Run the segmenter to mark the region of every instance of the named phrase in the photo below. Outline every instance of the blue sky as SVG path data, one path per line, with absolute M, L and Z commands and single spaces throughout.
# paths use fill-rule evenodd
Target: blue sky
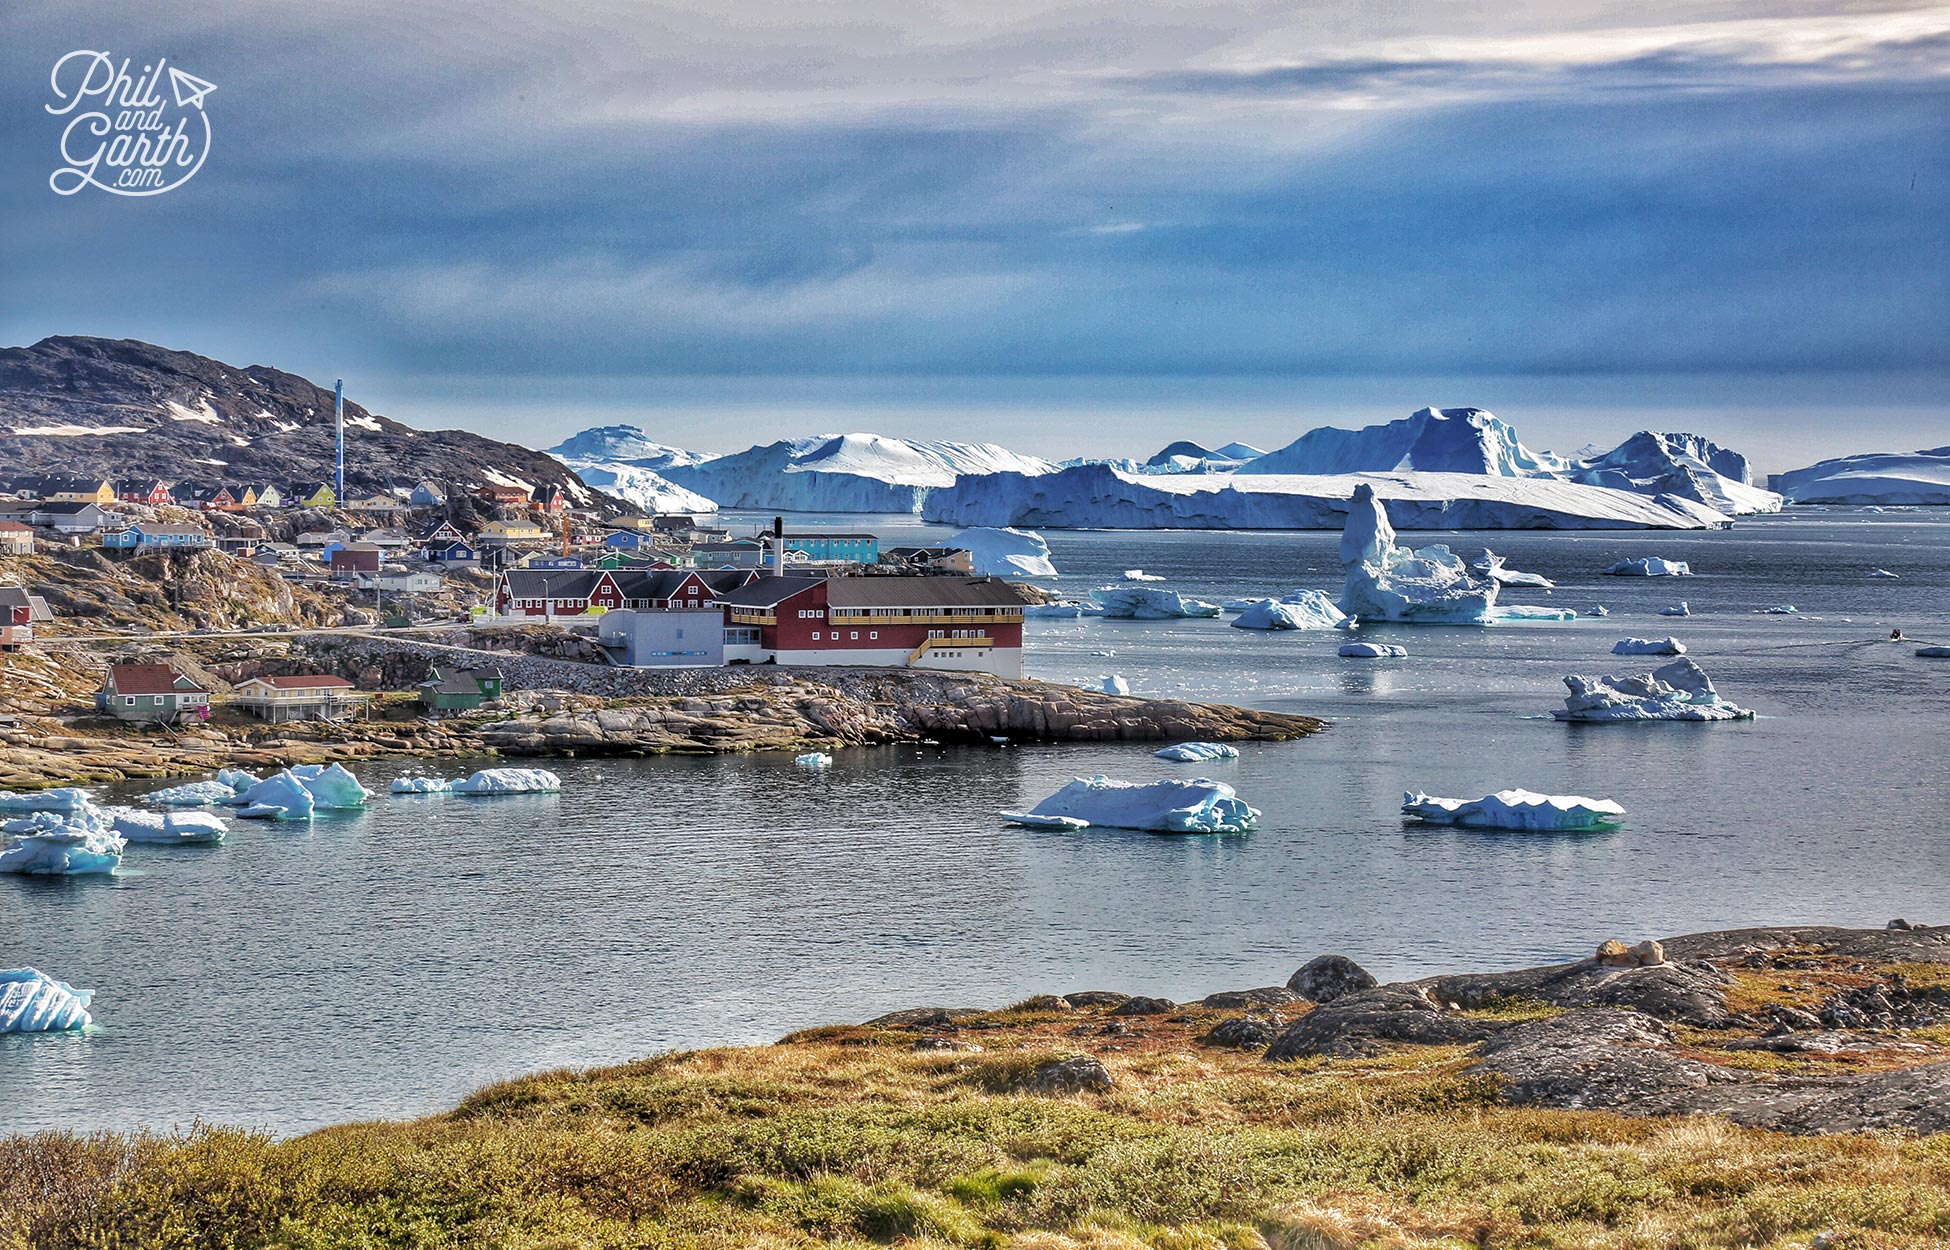
M 1 20 L 0 342 L 71 332 L 134 337 L 323 379 L 412 424 L 458 424 L 542 445 L 583 424 L 632 420 L 666 441 L 722 450 L 785 434 L 844 429 L 989 439 L 1043 454 L 1146 452 L 1178 435 L 1278 445 L 1316 424 L 1389 420 L 1425 404 L 1493 407 L 1538 447 L 1613 442 L 1641 426 L 1699 428 L 1774 469 L 1840 452 L 1950 442 L 1950 8 L 1830 4 L 1379 5 L 1237 2 L 700 4 L 205 0 L 188 13 L 138 0 L 14 0 Z M 191 183 L 151 200 L 49 192 L 59 122 L 43 113 L 53 61 L 76 47 L 158 57 L 211 81 L 212 156 Z

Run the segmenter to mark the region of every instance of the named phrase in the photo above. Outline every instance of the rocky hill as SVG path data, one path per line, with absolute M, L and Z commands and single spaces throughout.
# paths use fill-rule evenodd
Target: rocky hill
M 64 336 L 44 339 L 30 347 L 0 348 L 0 464 L 9 472 L 158 478 L 172 482 L 294 482 L 331 479 L 334 469 L 333 393 L 303 378 L 261 364 L 238 368 L 201 356 L 136 341 Z M 560 461 L 537 451 L 459 430 L 417 430 L 346 402 L 348 490 L 432 478 L 460 488 L 490 484 L 559 485 L 577 502 L 609 509 L 620 504 L 587 486 Z

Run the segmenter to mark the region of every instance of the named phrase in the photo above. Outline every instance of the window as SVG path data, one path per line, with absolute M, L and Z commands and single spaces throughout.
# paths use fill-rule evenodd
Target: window
M 810 638 L 814 641 L 818 641 L 821 639 L 821 635 L 820 631 L 813 631 Z
M 125 706 L 133 707 L 136 703 L 136 699 L 132 696 L 125 696 Z
M 859 634 L 857 630 L 855 631 L 850 631 L 850 640 L 859 640 Z

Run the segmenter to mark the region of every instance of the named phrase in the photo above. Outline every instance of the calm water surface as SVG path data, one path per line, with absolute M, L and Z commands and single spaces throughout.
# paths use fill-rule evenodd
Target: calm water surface
M 1484 541 L 1561 588 L 1506 594 L 1506 601 L 1611 607 L 1609 619 L 1491 628 L 1376 628 L 1363 635 L 1407 645 L 1408 660 L 1360 663 L 1336 658 L 1340 633 L 1259 635 L 1218 622 L 1032 622 L 1027 665 L 1034 676 L 1079 683 L 1119 672 L 1138 693 L 1228 700 L 1325 717 L 1331 730 L 1301 743 L 1252 746 L 1223 766 L 1167 765 L 1139 746 L 844 750 L 830 773 L 806 774 L 784 757 L 564 762 L 562 795 L 500 799 L 383 798 L 368 810 L 303 826 L 241 823 L 221 848 L 132 848 L 114 879 L 0 879 L 0 966 L 33 965 L 96 991 L 97 1027 L 82 1036 L 0 1037 L 0 1130 L 184 1125 L 196 1118 L 293 1132 L 337 1120 L 433 1112 L 485 1081 L 551 1066 L 607 1063 L 670 1048 L 769 1039 L 794 1028 L 924 1003 L 996 1005 L 1037 991 L 1105 987 L 1182 997 L 1280 981 L 1315 953 L 1344 951 L 1384 977 L 1574 957 L 1602 939 L 1781 921 L 1879 925 L 1894 916 L 1949 922 L 1950 666 L 1885 641 L 1891 628 L 1950 642 L 1950 515 L 1823 510 L 1755 520 L 1722 534 L 1524 533 L 1407 536 L 1476 553 Z M 1076 533 L 1049 535 L 1065 588 L 1080 591 L 1141 567 L 1207 599 L 1339 585 L 1335 534 Z M 1033 803 L 1074 775 L 1100 772 L 1135 780 L 1206 773 L 1229 781 L 1267 815 L 1255 835 L 1204 839 L 1022 830 L 997 821 L 998 809 Z M 1764 713 L 1751 724 L 1576 727 L 1539 718 L 1560 700 L 1562 675 L 1649 667 L 1607 654 L 1618 637 L 1679 635 L 1727 695 Z M 1467 797 L 1510 785 L 1620 799 L 1631 814 L 1618 833 L 1574 838 L 1405 828 L 1396 811 L 1404 787 Z M 1646 553 L 1690 560 L 1700 576 L 1679 581 L 1602 578 L 1596 568 Z M 948 532 L 900 518 L 827 518 L 913 542 Z M 1699 615 L 1678 621 L 1655 613 L 1683 595 Z M 396 769 L 371 765 L 364 779 L 380 790 Z

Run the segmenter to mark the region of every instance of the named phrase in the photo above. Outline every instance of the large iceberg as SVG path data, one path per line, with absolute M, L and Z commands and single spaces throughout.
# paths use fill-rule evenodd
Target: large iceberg
M 1704 672 L 1691 659 L 1681 658 L 1646 675 L 1591 677 L 1573 675 L 1563 679 L 1569 692 L 1563 708 L 1551 712 L 1560 721 L 1588 722 L 1713 721 L 1752 719 L 1756 714 L 1721 698 Z
M 1599 571 L 1604 575 L 1653 577 L 1662 576 L 1691 576 L 1691 571 L 1688 562 L 1669 560 L 1657 557 L 1645 557 L 1637 559 L 1620 560 Z
M 174 845 L 222 843 L 228 831 L 227 825 L 220 818 L 205 812 L 147 812 L 129 808 L 110 808 L 105 811 L 111 831 L 129 843 Z
M 1160 749 L 1154 753 L 1156 757 L 1174 762 L 1204 762 L 1233 759 L 1240 755 L 1236 747 L 1221 743 L 1196 741 L 1177 744 Z
M 1317 590 L 1299 590 L 1283 599 L 1261 599 L 1248 602 L 1241 606 L 1238 617 L 1231 623 L 1235 628 L 1265 630 L 1336 629 L 1347 617 L 1325 593 Z
M 1090 591 L 1090 597 L 1102 609 L 1101 614 L 1108 619 L 1154 620 L 1216 617 L 1221 612 L 1219 605 L 1182 597 L 1174 592 L 1153 587 L 1137 586 L 1121 586 Z
M 1614 828 L 1626 813 L 1617 802 L 1573 796 L 1553 796 L 1513 788 L 1473 800 L 1442 798 L 1416 792 L 1404 793 L 1402 812 L 1422 822 L 1485 829 L 1564 831 Z
M 1055 465 L 1039 458 L 1021 455 L 995 445 L 912 440 L 862 433 L 784 440 L 690 465 L 672 465 L 659 471 L 667 480 L 716 500 L 721 507 L 830 512 L 915 513 L 931 491 L 952 486 L 958 475 L 985 475 L 1005 471 L 1031 476 L 1054 471 Z
M 476 796 L 558 792 L 561 788 L 561 778 L 549 770 L 522 768 L 491 768 L 477 771 L 467 778 L 453 782 L 450 787 L 451 793 Z
M 1047 826 L 1055 822 L 1074 829 L 1093 825 L 1168 833 L 1211 833 L 1244 832 L 1257 828 L 1260 812 L 1240 801 L 1231 786 L 1210 779 L 1170 780 L 1147 783 L 1134 783 L 1099 776 L 1075 779 L 1025 813 L 1003 812 L 1004 818 L 1017 823 Z
M 83 1028 L 93 1022 L 87 1010 L 95 991 L 76 988 L 32 968 L 0 970 L 0 1034 L 65 1030 Z
M 670 481 L 654 470 L 634 465 L 570 459 L 564 462 L 588 486 L 620 499 L 649 514 L 668 513 L 701 514 L 715 511 L 718 505 L 712 499 Z
M 1356 490 L 1340 543 L 1340 556 L 1348 571 L 1339 609 L 1360 620 L 1454 624 L 1488 623 L 1498 593 L 1495 582 L 1475 583 L 1463 561 L 1442 544 L 1412 550 L 1396 546 L 1394 528 L 1373 489 L 1365 483 Z
M 1750 469 L 1745 457 L 1696 434 L 1643 431 L 1636 434 L 1606 454 L 1570 462 L 1563 471 L 1568 478 L 1592 485 L 1613 487 L 1650 495 L 1671 495 L 1686 498 L 1731 515 L 1778 512 L 1784 503 L 1781 494 L 1751 485 Z
M 1875 453 L 1836 458 L 1775 476 L 1770 484 L 1796 504 L 1950 505 L 1950 445 L 1911 453 Z
M 943 546 L 967 550 L 970 554 L 973 574 L 979 576 L 1016 577 L 1054 577 L 1058 575 L 1050 560 L 1048 544 L 1039 533 L 1011 528 L 973 527 L 961 531 L 944 540 Z
M 1633 637 L 1619 640 L 1612 649 L 1612 655 L 1685 655 L 1687 648 L 1677 638 L 1648 639 Z

